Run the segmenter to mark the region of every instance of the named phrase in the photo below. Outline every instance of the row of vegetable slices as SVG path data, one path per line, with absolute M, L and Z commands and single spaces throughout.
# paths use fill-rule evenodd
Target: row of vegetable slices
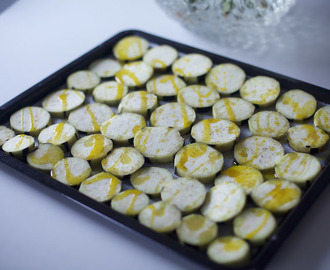
M 329 138 L 330 126 L 330 107 L 323 107 L 317 110 L 317 102 L 313 96 L 302 90 L 294 89 L 286 92 L 280 96 L 281 89 L 276 79 L 260 76 L 247 79 L 244 71 L 235 64 L 224 63 L 214 66 L 209 57 L 199 54 L 188 54 L 178 58 L 178 53 L 172 46 L 160 45 L 149 49 L 148 41 L 138 36 L 129 36 L 119 41 L 113 48 L 114 58 L 98 59 L 90 64 L 89 69 L 75 72 L 67 77 L 67 88 L 52 92 L 41 102 L 41 106 L 31 106 L 23 108 L 11 116 L 8 127 L 0 126 L 0 144 L 6 153 L 26 161 L 30 166 L 50 174 L 55 179 L 65 184 L 79 187 L 79 191 L 100 202 L 110 201 L 110 207 L 125 215 L 136 216 L 140 223 L 160 233 L 176 232 L 179 241 L 190 245 L 207 247 L 207 254 L 211 260 L 221 264 L 234 265 L 246 262 L 250 256 L 250 246 L 261 246 L 274 232 L 277 225 L 277 216 L 285 214 L 298 204 L 306 182 L 314 180 L 322 168 L 320 160 L 308 153 L 324 149 Z M 221 236 L 221 225 L 231 221 L 233 235 Z M 239 165 L 228 166 L 228 156 L 233 157 Z M 265 173 L 270 171 L 275 175 L 277 179 L 265 179 Z M 285 154 L 285 137 L 293 150 Z M 314 125 L 307 123 L 314 115 Z M 254 203 L 246 203 L 249 197 Z

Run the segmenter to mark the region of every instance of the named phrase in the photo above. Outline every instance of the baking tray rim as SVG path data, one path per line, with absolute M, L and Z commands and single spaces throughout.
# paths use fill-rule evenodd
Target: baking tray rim
M 106 49 L 110 49 L 118 40 L 126 36 L 133 35 L 137 35 L 146 38 L 151 42 L 159 44 L 162 43 L 171 45 L 180 51 L 186 53 L 196 52 L 209 56 L 214 63 L 229 62 L 236 64 L 243 68 L 248 75 L 252 76 L 263 75 L 273 77 L 279 81 L 281 85 L 286 85 L 286 88 L 291 89 L 300 87 L 316 96 L 318 100 L 327 100 L 330 104 L 329 90 L 312 84 L 264 69 L 197 48 L 186 45 L 139 30 L 132 29 L 120 32 L 89 51 L 20 94 L 4 104 L 0 108 L 0 125 L 8 122 L 10 115 L 19 109 L 37 101 L 42 99 L 42 97 L 48 94 L 47 89 L 51 88 L 53 92 L 56 85 L 63 84 L 67 75 L 85 66 L 90 62 L 96 59 L 95 57 L 106 54 Z M 10 167 L 28 176 L 32 179 L 43 184 L 82 206 L 89 209 L 105 218 L 113 223 L 134 233 L 139 233 L 146 237 L 172 249 L 202 265 L 212 268 L 221 269 L 233 269 L 212 262 L 208 258 L 195 248 L 182 244 L 166 235 L 158 233 L 142 225 L 136 220 L 121 214 L 113 210 L 104 203 L 100 203 L 79 192 L 77 189 L 65 185 L 46 174 L 34 169 L 25 163 L 0 151 L 0 161 Z M 303 195 L 299 204 L 285 216 L 276 232 L 267 242 L 256 256 L 246 265 L 236 269 L 260 269 L 264 267 L 279 248 L 286 238 L 304 215 L 320 193 L 328 183 L 328 179 L 327 175 L 330 171 L 329 156 L 326 161 L 326 165 L 315 181 L 310 186 Z

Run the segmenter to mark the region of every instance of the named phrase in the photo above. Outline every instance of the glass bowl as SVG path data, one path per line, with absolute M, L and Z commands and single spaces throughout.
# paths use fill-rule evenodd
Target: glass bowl
M 245 44 L 258 39 L 267 32 L 269 28 L 273 28 L 280 22 L 282 18 L 295 4 L 296 0 L 156 0 L 160 7 L 171 17 L 180 22 L 183 26 L 192 31 L 211 39 L 226 41 L 232 44 L 234 43 L 238 44 L 240 43 Z

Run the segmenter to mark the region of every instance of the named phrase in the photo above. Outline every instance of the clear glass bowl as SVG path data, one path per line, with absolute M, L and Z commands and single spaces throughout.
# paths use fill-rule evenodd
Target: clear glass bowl
M 194 32 L 212 39 L 225 41 L 233 43 L 233 38 L 236 44 L 255 41 L 263 35 L 271 28 L 278 24 L 283 16 L 294 6 L 296 0 L 155 0 L 169 16 L 175 19 L 188 29 Z

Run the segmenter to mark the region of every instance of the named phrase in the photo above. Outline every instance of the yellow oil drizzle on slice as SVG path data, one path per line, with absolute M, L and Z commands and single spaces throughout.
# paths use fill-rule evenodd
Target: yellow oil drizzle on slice
M 222 172 L 222 175 L 225 175 L 232 178 L 233 180 L 234 181 L 240 185 L 245 189 L 250 189 L 255 187 L 258 182 L 259 179 L 262 180 L 262 176 L 260 172 L 253 168 L 242 166 L 233 166 L 229 168 Z
M 211 240 L 209 239 L 213 239 L 216 235 L 216 230 L 214 225 L 214 228 L 208 228 L 200 233 L 199 236 L 199 241 L 203 243 L 203 242 L 207 241 L 207 242 Z
M 130 190 L 127 190 L 117 195 L 112 199 L 115 201 L 120 201 L 128 197 L 129 196 L 133 197 L 132 198 L 126 210 L 126 214 L 130 215 L 134 215 L 135 214 L 135 210 L 134 209 L 135 203 L 139 195 L 143 194 L 142 193 L 141 191 L 134 189 Z M 132 195 L 134 196 L 131 196 Z
M 103 180 L 107 179 L 109 184 L 109 189 L 107 197 L 107 199 L 110 199 L 116 194 L 118 185 L 121 185 L 121 181 L 116 177 L 111 174 L 106 172 L 102 172 L 86 180 L 81 184 L 84 185 L 89 185 Z
M 307 137 L 306 135 L 306 139 L 310 146 L 313 146 L 316 142 L 320 141 L 320 135 L 317 131 L 313 125 L 306 125 L 302 126 L 302 129 L 305 130 Z
M 300 197 L 300 191 L 298 188 L 294 188 L 286 187 L 282 188 L 282 181 L 280 181 L 276 182 L 272 181 L 271 185 L 274 185 L 274 188 L 266 194 L 265 195 L 261 200 L 266 208 L 276 210 L 282 206 L 290 202 L 295 200 Z
M 89 86 L 86 86 L 89 87 L 92 85 L 93 85 L 93 79 L 94 75 L 92 78 L 92 74 L 89 72 L 88 72 L 84 74 L 88 77 L 84 77 L 84 83 Z
M 132 190 L 127 190 L 122 192 L 116 196 L 113 200 L 115 201 L 119 201 L 124 199 L 130 195 L 138 195 L 142 194 L 142 192 L 138 190 L 134 189 L 130 189 Z
M 266 115 L 260 112 L 253 116 L 253 121 L 257 126 L 256 131 L 254 134 L 262 136 L 274 136 L 274 137 L 279 135 L 285 133 L 288 128 L 283 121 L 281 122 L 278 114 L 274 112 L 267 114 L 266 119 L 261 117 Z M 260 124 L 265 123 L 262 125 Z
M 170 198 L 165 201 L 167 202 L 171 202 L 183 191 L 181 189 L 177 189 L 174 193 Z
M 141 133 L 139 137 L 135 137 L 139 140 L 137 142 L 138 147 L 141 152 L 145 152 L 146 150 L 146 144 L 150 135 L 152 130 L 149 127 L 146 132 Z M 144 139 L 141 143 L 142 137 L 142 135 L 141 134 L 145 135 Z
M 151 61 L 151 65 L 154 67 L 158 66 L 157 65 L 158 63 L 161 67 L 162 68 L 166 68 L 166 64 L 162 61 L 159 59 L 154 59 Z
M 64 152 L 50 144 L 48 147 L 48 148 L 44 154 L 38 158 L 36 157 L 35 152 L 31 153 L 30 158 L 31 162 L 34 164 L 39 165 L 52 164 L 53 167 L 59 160 L 60 160 L 64 158 Z
M 296 113 L 296 117 L 294 117 L 298 120 L 302 120 L 305 119 L 308 115 L 312 113 L 315 107 L 315 102 L 312 100 L 305 102 L 301 107 L 299 103 L 293 100 L 293 99 L 286 95 L 284 95 L 282 100 L 283 104 L 287 105 L 291 107 L 293 112 Z
M 105 179 L 110 179 L 114 178 L 118 179 L 112 175 L 111 174 L 106 172 L 101 172 L 103 173 L 100 173 L 92 177 L 91 177 L 83 182 L 84 185 L 87 185 L 92 184 Z
M 213 89 L 211 87 L 208 92 L 204 94 L 203 95 L 200 91 L 200 96 L 203 98 L 207 98 L 208 97 L 213 93 Z
M 215 164 L 219 159 L 221 159 L 222 154 L 217 152 L 218 151 L 211 151 L 208 156 L 209 162 L 211 162 L 211 164 Z
M 65 180 L 71 185 L 75 185 L 80 183 L 83 177 L 90 168 L 84 171 L 79 175 L 77 176 L 73 175 L 70 169 L 69 163 L 69 159 L 67 158 L 63 160 L 64 164 L 65 176 Z
M 137 42 L 139 50 L 139 54 L 142 54 L 143 53 L 141 39 L 137 39 Z
M 257 119 L 256 118 L 257 126 L 257 130 L 258 134 L 264 134 L 264 132 L 267 132 L 269 134 L 273 134 L 277 131 L 273 128 L 274 125 L 270 123 L 270 115 L 267 115 L 266 119 L 265 119 L 261 119 L 261 113 L 259 113 Z M 263 120 L 265 126 L 261 127 L 262 120 Z
M 211 127 L 210 125 L 214 123 L 216 123 L 220 121 L 217 119 L 206 119 L 202 121 L 203 126 L 203 130 L 202 137 L 204 141 L 205 139 L 205 142 L 209 142 L 211 139 L 212 132 Z
M 167 138 L 171 132 L 173 130 L 169 128 L 168 128 L 166 132 L 160 142 L 162 143 L 166 143 L 167 142 Z
M 190 231 L 198 234 L 198 239 L 200 243 L 202 243 L 206 241 L 208 241 L 214 237 L 215 237 L 216 229 L 216 225 L 208 227 L 206 227 L 206 220 L 203 216 L 197 215 L 193 215 L 184 221 L 183 220 L 184 223 Z
M 99 131 L 100 129 L 99 124 L 98 124 L 94 114 L 91 109 L 89 105 L 88 106 L 87 104 L 86 109 L 89 115 L 92 122 L 93 127 L 93 131 Z
M 226 74 L 227 74 L 224 70 L 223 73 L 223 86 L 221 87 L 221 91 L 225 92 L 229 89 L 227 87 L 228 81 L 227 83 L 227 78 Z
M 190 171 L 190 175 L 192 175 L 198 171 L 204 166 L 206 165 L 202 163 L 200 165 L 195 168 L 191 173 Z
M 201 86 L 199 85 L 195 86 L 192 87 L 192 88 L 195 93 L 196 93 L 198 98 L 198 102 L 199 106 L 202 106 L 203 102 L 203 100 L 201 92 Z
M 262 130 L 261 127 L 260 123 L 261 125 L 261 113 L 259 113 L 254 117 L 256 118 L 255 121 L 257 125 L 257 132 L 259 135 Z
M 215 82 L 216 83 L 213 82 L 212 82 L 216 87 L 214 88 L 217 88 L 216 82 L 217 83 L 219 83 L 219 79 L 216 73 L 221 73 L 219 72 L 213 71 L 209 73 L 212 77 Z
M 131 72 L 130 70 L 126 69 L 125 70 L 124 68 L 120 70 L 116 75 L 121 82 L 124 83 L 125 81 L 124 76 L 126 76 L 130 78 L 134 83 L 135 85 L 139 85 L 141 84 L 140 80 L 136 77 L 135 73 Z
M 197 215 L 193 215 L 195 216 L 192 216 L 188 219 L 186 219 L 185 224 L 190 231 L 198 231 L 202 229 L 205 224 L 205 218 L 201 216 Z
M 200 86 L 202 85 L 192 86 L 193 91 L 197 94 L 198 98 L 198 100 L 199 106 L 203 106 L 205 104 L 203 104 L 206 98 L 207 98 L 212 94 L 213 90 L 211 87 L 208 92 L 205 94 L 203 94 L 201 90 L 204 89 Z
M 118 83 L 117 86 L 117 91 L 115 99 L 118 100 L 122 98 L 123 97 L 124 89 L 124 85 L 122 83 Z
M 33 114 L 32 107 L 28 107 L 29 111 L 30 123 L 30 127 L 29 131 L 33 131 L 37 130 L 35 128 L 34 122 L 34 118 Z
M 247 234 L 245 236 L 246 239 L 251 239 L 255 236 L 256 236 L 259 231 L 265 226 L 269 218 L 270 214 L 268 211 L 253 211 L 253 215 L 254 214 L 257 216 L 263 216 L 262 222 L 259 225 L 259 226 Z
M 211 138 L 211 132 L 210 121 L 208 121 L 208 119 L 202 121 L 203 126 L 203 130 L 202 137 L 204 141 L 205 139 L 205 142 L 209 142 Z
M 179 75 L 180 76 L 186 76 L 186 75 L 182 69 L 180 68 L 175 68 L 174 67 L 173 72 Z
M 90 167 L 87 168 L 87 169 L 77 176 L 73 175 L 70 169 L 69 160 L 69 158 L 67 158 L 63 160 L 65 173 L 65 179 L 69 185 L 75 185 L 80 184 L 82 180 L 86 177 L 86 178 L 90 175 L 91 171 Z M 56 178 L 55 173 L 53 173 L 54 178 Z
M 116 44 L 114 49 L 116 54 L 118 55 L 119 59 L 135 59 L 140 55 L 135 55 L 131 57 L 129 54 L 129 53 L 136 43 L 138 50 L 137 54 L 142 54 L 142 46 L 140 38 L 135 36 L 130 36 L 123 39 Z
M 278 128 L 279 123 L 277 115 L 275 116 L 276 118 L 274 122 L 271 122 L 271 117 L 268 113 L 267 117 L 266 122 L 267 120 L 266 128 L 265 126 L 265 131 L 269 134 L 276 134 L 281 130 L 276 130 L 275 126 L 277 126 Z
M 189 120 L 186 108 L 186 105 L 183 103 L 179 103 L 182 117 L 182 125 L 184 128 L 189 126 L 191 124 Z
M 157 88 L 157 86 L 156 79 L 153 79 L 151 80 L 152 84 L 152 89 L 154 89 L 150 92 L 153 92 L 157 94 L 158 93 Z
M 136 200 L 137 200 L 139 194 L 142 194 L 140 193 L 136 192 L 135 191 L 134 196 L 131 201 L 128 207 L 126 212 L 128 213 L 126 214 L 135 214 L 134 208 Z
M 77 95 L 83 100 L 84 100 L 84 94 L 83 93 L 79 91 L 74 91 L 73 89 L 73 92 Z
M 172 86 L 176 93 L 178 93 L 180 90 L 179 86 L 177 85 L 175 81 L 175 77 L 171 75 L 166 75 L 168 76 L 165 76 L 160 79 L 160 83 L 164 84 L 168 82 L 169 81 L 171 82 Z
M 165 178 L 160 178 L 159 177 L 158 182 L 155 188 L 154 187 L 154 192 L 157 193 L 159 193 L 164 186 L 166 182 L 167 182 Z
M 149 94 L 145 91 L 140 91 L 139 94 L 140 92 L 141 107 L 139 107 L 143 110 L 147 110 L 148 108 L 148 98 L 147 94 Z
M 71 173 L 71 172 L 69 164 L 69 159 L 64 159 L 64 165 L 65 173 L 66 181 L 69 183 L 73 182 L 73 180 L 77 177 L 75 176 Z
M 101 132 L 102 134 L 106 134 L 108 133 L 108 129 L 109 127 L 112 123 L 111 119 L 108 120 L 101 125 L 100 130 L 101 128 Z
M 139 124 L 140 125 L 135 125 L 132 130 L 133 135 L 135 136 L 137 132 L 141 130 L 142 128 L 146 126 L 146 122 L 145 121 L 142 117 Z
M 54 135 L 50 142 L 52 142 L 56 144 L 57 144 L 59 140 L 60 142 L 61 137 L 62 137 L 65 124 L 66 123 L 58 123 L 56 126 L 55 130 L 54 131 Z
M 150 122 L 151 126 L 157 126 L 158 121 L 156 120 L 159 120 L 159 115 L 162 115 L 164 112 L 164 108 L 160 107 L 158 108 L 151 114 L 150 118 Z
M 185 98 L 184 100 L 183 92 L 179 92 L 177 96 L 177 100 L 180 102 L 185 103 Z
M 185 147 L 184 147 L 182 151 L 181 157 L 180 157 L 179 161 L 176 166 L 177 168 L 183 171 L 187 171 L 189 168 L 186 167 L 186 164 L 189 159 L 195 159 L 205 154 L 207 150 L 207 145 L 189 145 Z M 194 171 L 195 172 L 200 169 L 200 167 L 204 165 L 204 164 L 199 165 Z
M 253 161 L 257 158 L 258 158 L 260 149 L 261 147 L 265 142 L 267 138 L 268 137 L 263 138 L 262 139 L 260 142 L 256 142 L 255 145 L 255 150 L 254 150 L 252 155 L 251 158 L 248 159 L 247 147 L 242 147 L 240 154 L 245 160 L 244 159 L 244 164 L 251 165 L 253 165 Z
M 289 171 L 291 167 L 292 163 L 299 159 L 299 154 L 297 153 L 291 153 L 287 155 L 285 159 L 286 163 L 285 167 L 284 168 L 282 173 L 280 173 L 280 177 L 282 177 L 286 175 Z M 301 160 L 302 164 L 300 162 L 299 166 L 306 163 L 307 159 L 305 158 L 304 158 Z M 300 169 L 299 172 L 300 174 Z M 298 173 L 298 170 L 297 171 Z
M 206 82 L 207 86 L 208 86 L 214 89 L 220 90 L 220 87 L 218 86 L 219 82 L 219 80 L 217 76 L 215 71 L 214 70 L 212 71 L 208 74 L 206 78 Z
M 220 242 L 224 244 L 224 250 L 227 252 L 233 252 L 237 251 L 241 248 L 242 248 L 244 242 L 242 240 L 238 240 L 234 239 L 231 237 L 223 237 Z
M 229 120 L 233 121 L 237 120 L 236 119 L 233 109 L 229 100 L 225 98 L 223 99 L 224 105 L 225 105 Z
M 265 129 L 267 133 L 268 131 L 268 134 L 276 133 L 276 130 L 274 130 L 274 126 L 276 121 L 275 120 L 273 124 L 271 121 L 271 117 L 270 114 L 268 114 L 265 121 L 266 122 L 266 126 Z
M 59 95 L 58 96 L 59 100 L 60 99 L 62 106 L 62 111 L 66 111 L 68 107 L 67 97 L 68 95 L 67 90 L 63 90 L 63 92 Z
M 249 167 L 237 166 L 233 166 L 222 172 L 222 174 L 230 177 L 236 180 L 236 179 L 241 177 L 245 175 L 247 173 L 248 169 L 247 168 Z
M 159 208 L 157 210 L 156 207 L 154 205 L 150 205 L 146 208 L 151 209 L 152 213 L 151 222 L 150 221 L 150 226 L 153 227 L 155 219 L 155 217 L 161 217 L 165 215 L 166 208 L 166 204 L 161 204 Z
M 267 102 L 272 100 L 273 99 L 278 95 L 279 91 L 279 89 L 277 88 L 274 89 L 270 88 L 272 89 L 267 89 L 267 92 L 263 93 L 258 96 L 255 97 L 254 103 L 257 104 L 261 105 L 267 103 Z
M 132 160 L 128 154 L 127 156 L 128 150 L 129 149 L 125 149 L 124 152 L 124 154 L 121 159 L 121 163 L 125 165 L 129 164 L 133 161 Z
M 136 185 L 142 185 L 147 182 L 147 181 L 151 179 L 151 176 L 149 175 L 143 176 L 143 177 L 138 175 L 136 176 L 132 179 L 135 186 Z
M 231 189 L 230 187 L 230 192 L 226 194 L 224 198 L 223 198 L 221 202 L 219 202 L 216 206 L 216 208 L 220 208 L 227 203 L 230 199 L 235 197 L 235 193 L 236 195 L 239 191 L 238 187 L 232 187 Z M 229 184 L 229 182 L 225 182 L 224 184 Z M 217 209 L 213 210 L 216 211 L 216 210 Z
M 28 108 L 24 108 L 21 111 L 21 130 L 24 131 L 34 131 L 36 130 L 34 126 L 34 120 L 33 116 L 32 107 L 26 107 Z M 25 129 L 24 120 L 24 115 L 26 111 L 26 109 L 27 109 L 27 112 L 28 116 L 27 116 L 29 119 L 29 125 L 30 125 L 28 129 Z
M 121 181 L 117 178 L 115 176 L 111 175 L 110 180 L 109 186 L 108 199 L 114 198 L 112 197 L 116 194 L 118 185 L 121 185 Z
M 19 150 L 22 145 L 25 138 L 25 135 L 23 134 L 17 136 L 20 138 L 20 139 L 18 143 L 16 145 L 14 149 L 15 151 Z
M 84 146 L 87 147 L 92 147 L 92 148 L 89 154 L 86 158 L 88 160 L 96 159 L 105 154 L 105 140 L 103 135 L 97 134 L 90 137 L 89 138 L 89 139 L 85 141 Z
M 120 163 L 126 165 L 131 163 L 132 161 L 131 157 L 128 154 L 128 153 L 130 149 L 126 148 L 124 148 L 121 153 L 119 157 L 114 163 L 112 166 L 107 169 L 107 171 L 109 171 L 111 170 L 116 173 L 119 170 L 116 167 L 118 163 Z

